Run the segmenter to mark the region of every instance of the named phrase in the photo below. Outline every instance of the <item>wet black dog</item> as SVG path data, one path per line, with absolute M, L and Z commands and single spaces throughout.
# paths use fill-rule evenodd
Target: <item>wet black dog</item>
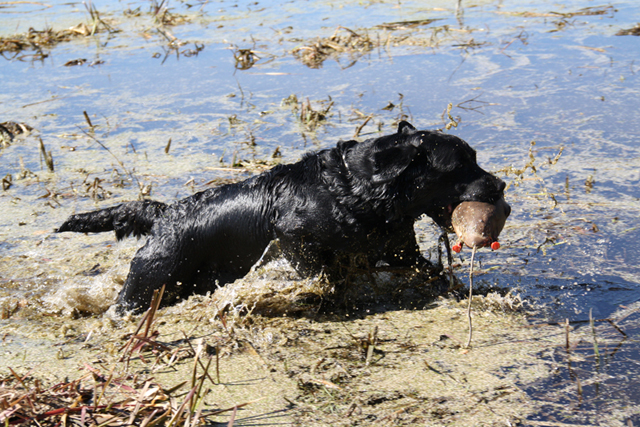
M 282 253 L 301 274 L 308 275 L 325 271 L 329 278 L 339 273 L 338 261 L 354 255 L 366 257 L 372 266 L 382 262 L 390 266 L 421 266 L 429 263 L 420 254 L 413 227 L 415 219 L 426 214 L 442 227 L 450 227 L 451 214 L 456 205 L 463 201 L 497 202 L 503 196 L 504 182 L 477 166 L 475 151 L 464 141 L 454 136 L 431 131 L 418 131 L 408 122 L 400 122 L 397 133 L 360 142 L 340 141 L 336 147 L 307 155 L 297 163 L 277 166 L 269 171 L 241 182 L 207 190 L 168 205 L 153 201 L 128 202 L 108 209 L 71 216 L 57 231 L 101 232 L 114 230 L 118 239 L 131 235 L 149 235 L 147 242 L 133 258 L 129 274 L 117 300 L 120 309 L 141 309 L 147 307 L 154 291 L 165 284 L 171 298 L 181 298 L 215 289 L 215 283 L 224 284 L 243 277 L 260 258 L 272 241 L 277 241 Z

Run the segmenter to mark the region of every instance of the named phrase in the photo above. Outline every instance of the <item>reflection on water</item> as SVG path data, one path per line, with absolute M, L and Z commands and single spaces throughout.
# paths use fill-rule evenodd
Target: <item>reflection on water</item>
M 640 181 L 640 119 L 636 113 L 640 86 L 640 37 L 614 35 L 640 22 L 640 13 L 632 1 L 595 7 L 588 1 L 486 1 L 469 4 L 451 1 L 387 3 L 273 2 L 171 3 L 169 10 L 152 11 L 147 3 L 93 2 L 94 17 L 83 3 L 8 3 L 0 6 L 0 33 L 4 44 L 0 66 L 0 122 L 24 123 L 34 128 L 30 136 L 18 135 L 0 149 L 0 174 L 7 180 L 0 195 L 0 301 L 9 308 L 28 301 L 38 309 L 62 310 L 60 289 L 93 291 L 90 307 L 100 312 L 109 302 L 138 243 L 115 244 L 111 236 L 68 236 L 49 233 L 69 214 L 137 198 L 142 187 L 153 197 L 167 202 L 223 181 L 244 178 L 280 160 L 294 161 L 307 151 L 332 145 L 339 139 L 352 138 L 358 128 L 361 138 L 392 130 L 396 121 L 405 117 L 421 128 L 443 128 L 447 103 L 459 125 L 450 130 L 477 147 L 480 164 L 510 181 L 507 197 L 514 210 L 503 233 L 501 250 L 481 256 L 487 279 L 512 288 L 548 307 L 546 313 L 556 320 L 584 320 L 591 308 L 601 319 L 638 300 Z M 34 30 L 63 30 L 85 22 L 96 34 L 13 52 L 6 47 L 8 37 Z M 300 108 L 308 102 L 313 110 L 330 107 L 313 131 L 300 120 Z M 637 351 L 624 341 L 607 369 L 616 369 L 621 360 L 638 360 Z M 49 172 L 40 157 L 39 138 L 52 156 L 56 172 Z M 431 251 L 436 230 L 425 220 L 423 250 Z M 293 51 L 324 55 L 312 68 Z M 637 325 L 630 316 L 625 327 L 630 335 L 637 336 Z M 295 95 L 299 103 L 282 102 Z M 583 404 L 592 392 L 584 389 Z M 98 276 L 84 275 L 95 268 Z

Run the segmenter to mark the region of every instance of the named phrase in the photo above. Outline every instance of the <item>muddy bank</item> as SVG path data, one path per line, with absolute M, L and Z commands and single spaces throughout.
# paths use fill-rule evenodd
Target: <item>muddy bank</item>
M 2 368 L 6 373 L 0 380 L 0 389 L 5 397 L 1 410 L 12 423 L 38 413 L 43 426 L 61 419 L 61 413 L 48 413 L 55 409 L 66 408 L 68 422 L 84 419 L 87 426 L 112 419 L 111 426 L 129 420 L 155 420 L 167 425 L 170 419 L 193 422 L 277 425 L 527 425 L 595 425 L 622 426 L 640 417 L 640 408 L 626 403 L 635 390 L 632 383 L 608 383 L 617 365 L 616 358 L 637 354 L 637 343 L 628 343 L 624 330 L 639 326 L 638 306 L 619 311 L 612 319 L 558 324 L 528 322 L 518 296 L 490 293 L 473 297 L 474 337 L 471 348 L 466 349 L 466 302 L 444 297 L 420 309 L 342 314 L 308 314 L 302 317 L 246 315 L 222 308 L 217 297 L 197 297 L 149 316 L 120 319 L 105 317 L 68 320 L 56 316 L 39 323 L 15 321 L 2 327 Z M 550 408 L 558 424 L 535 421 Z M 9 405 L 23 400 L 27 393 L 32 405 Z
M 20 342 L 25 339 L 18 327 L 3 329 L 5 353 L 4 365 L 19 374 L 25 382 L 39 380 L 42 388 L 80 377 L 95 369 L 103 379 L 85 379 L 84 388 L 96 387 L 110 375 L 133 388 L 130 394 L 133 399 L 145 382 L 168 390 L 194 376 L 194 349 L 204 346 L 199 357 L 206 364 L 213 360 L 201 391 L 203 412 L 249 403 L 237 413 L 236 421 L 260 419 L 267 424 L 283 422 L 301 425 L 347 425 L 385 421 L 400 425 L 439 420 L 443 424 L 476 425 L 479 420 L 489 424 L 521 420 L 536 410 L 536 405 L 520 390 L 519 386 L 550 376 L 550 366 L 536 357 L 542 346 L 550 348 L 562 344 L 562 329 L 547 327 L 542 331 L 528 328 L 522 316 L 485 310 L 476 316 L 477 334 L 473 349 L 462 350 L 465 320 L 463 307 L 451 301 L 444 301 L 428 310 L 391 312 L 372 315 L 358 315 L 356 319 L 324 317 L 313 319 L 264 318 L 259 316 L 222 320 L 214 316 L 205 298 L 159 312 L 150 343 L 159 343 L 153 352 L 149 346 L 124 358 L 131 363 L 118 362 L 127 339 L 134 329 L 134 322 L 119 321 L 118 329 L 102 320 L 88 320 L 71 325 L 53 320 L 47 328 L 28 333 L 33 345 L 20 350 Z M 126 393 L 111 384 L 105 401 L 122 399 Z M 189 381 L 170 395 L 182 401 L 193 384 Z M 13 377 L 4 377 L 4 390 L 20 388 Z M 211 418 L 219 423 L 229 419 L 229 413 Z M 197 376 L 203 375 L 203 367 L 199 366 Z

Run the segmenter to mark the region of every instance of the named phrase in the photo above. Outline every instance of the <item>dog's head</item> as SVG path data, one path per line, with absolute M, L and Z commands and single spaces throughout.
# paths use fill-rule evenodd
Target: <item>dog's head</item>
M 385 190 L 377 192 L 388 199 L 386 216 L 390 219 L 406 216 L 418 217 L 424 214 L 428 215 L 439 225 L 445 228 L 451 229 L 451 215 L 457 205 L 464 201 L 474 201 L 494 204 L 504 197 L 505 182 L 479 167 L 476 160 L 476 152 L 463 140 L 455 136 L 427 130 L 419 131 L 406 121 L 399 123 L 397 133 L 370 140 L 351 146 L 346 154 L 345 161 L 351 171 L 374 186 Z

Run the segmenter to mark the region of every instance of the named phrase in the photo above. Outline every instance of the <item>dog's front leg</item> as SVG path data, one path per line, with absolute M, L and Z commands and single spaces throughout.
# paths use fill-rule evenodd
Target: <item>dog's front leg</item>
M 423 257 L 419 249 L 417 242 L 412 219 L 408 219 L 397 227 L 387 233 L 383 237 L 382 252 L 377 260 L 372 260 L 372 265 L 376 265 L 378 261 L 382 261 L 392 267 L 412 267 L 421 268 L 427 266 L 431 267 L 431 263 Z
M 119 294 L 116 303 L 119 312 L 130 310 L 138 312 L 147 308 L 151 301 L 154 291 L 165 285 L 163 303 L 175 303 L 176 298 L 188 296 L 194 292 L 193 273 L 197 271 L 195 266 L 198 261 L 198 257 L 188 251 L 182 238 L 170 233 L 165 233 L 161 237 L 151 236 L 143 247 L 139 249 L 131 262 L 129 273 L 122 289 Z

